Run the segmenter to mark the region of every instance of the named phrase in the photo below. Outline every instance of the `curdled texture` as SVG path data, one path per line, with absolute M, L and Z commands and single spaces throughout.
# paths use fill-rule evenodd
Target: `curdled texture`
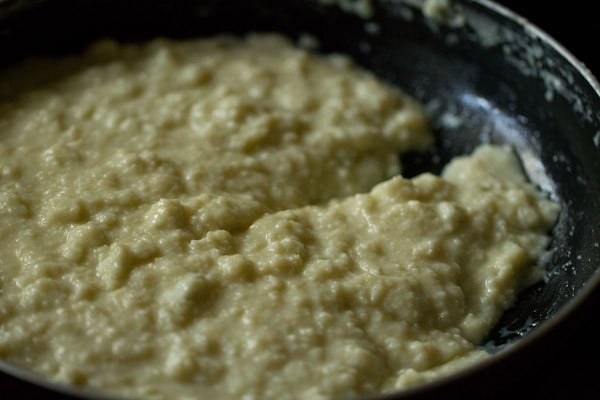
M 486 355 L 476 346 L 523 287 L 541 276 L 535 264 L 549 242 L 546 234 L 559 210 L 526 181 L 510 148 L 483 146 L 471 156 L 452 161 L 441 178 L 425 174 L 408 181 L 399 176 L 398 152 L 424 149 L 432 142 L 422 110 L 415 102 L 382 83 L 341 56 L 320 57 L 295 48 L 279 36 L 267 35 L 236 39 L 224 37 L 183 42 L 155 41 L 142 45 L 118 45 L 110 41 L 100 42 L 81 56 L 60 61 L 27 63 L 0 78 L 0 241 L 0 358 L 64 382 L 91 387 L 119 395 L 161 399 L 224 398 L 250 399 L 337 398 L 400 389 L 447 373 Z

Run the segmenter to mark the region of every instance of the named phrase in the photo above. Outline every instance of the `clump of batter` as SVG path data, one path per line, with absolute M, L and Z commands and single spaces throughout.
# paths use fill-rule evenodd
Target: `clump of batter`
M 432 141 L 421 106 L 340 56 L 318 56 L 295 48 L 280 36 L 264 35 L 238 39 L 223 37 L 182 42 L 159 40 L 140 45 L 121 45 L 106 40 L 82 55 L 49 63 L 28 63 L 0 77 L 0 314 L 0 358 L 57 380 L 124 396 L 158 399 L 226 398 L 239 399 L 333 399 L 392 391 L 431 379 L 486 355 L 477 345 L 523 287 L 540 277 L 536 262 L 548 244 L 547 234 L 559 209 L 528 183 L 509 148 L 485 146 L 451 163 L 440 178 L 426 173 L 408 181 L 399 175 L 398 153 L 425 149 Z

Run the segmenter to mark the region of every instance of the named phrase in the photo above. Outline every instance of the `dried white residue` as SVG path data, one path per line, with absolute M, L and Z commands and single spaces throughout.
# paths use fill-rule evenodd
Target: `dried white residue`
M 374 36 L 379 34 L 380 32 L 380 25 L 375 22 L 370 21 L 366 23 L 365 22 L 364 28 L 365 32 L 370 35 Z
M 311 34 L 307 33 L 303 33 L 299 35 L 297 42 L 297 46 L 300 48 L 307 50 L 315 50 L 319 49 L 320 45 L 318 38 Z
M 496 19 L 478 12 L 466 2 L 457 2 L 449 0 L 315 0 L 323 5 L 335 5 L 344 10 L 368 19 L 372 18 L 376 3 L 397 5 L 398 16 L 405 21 L 413 21 L 415 13 L 419 13 L 426 17 L 425 25 L 436 34 L 444 35 L 442 39 L 449 46 L 454 46 L 465 40 L 475 41 L 485 48 L 499 47 L 503 53 L 505 60 L 525 76 L 540 79 L 545 87 L 544 97 L 542 101 L 553 102 L 557 95 L 567 100 L 584 120 L 592 121 L 596 113 L 591 105 L 584 101 L 584 97 L 575 82 L 572 69 L 561 67 L 549 56 L 543 34 L 521 17 L 516 18 L 518 25 L 516 29 L 511 25 L 502 22 L 503 19 Z M 472 2 L 486 6 L 486 2 L 478 0 Z M 600 140 L 594 139 L 596 144 Z
M 464 18 L 459 8 L 455 6 L 451 0 L 379 0 L 383 3 L 404 3 L 418 9 L 427 17 L 441 24 L 453 26 L 462 26 L 464 23 Z M 343 10 L 367 19 L 372 17 L 374 8 L 373 3 L 377 0 L 317 0 L 317 2 L 323 5 L 333 5 L 338 7 Z M 407 20 L 413 19 L 412 11 L 404 12 L 402 17 Z
M 514 66 L 525 76 L 538 77 L 542 80 L 545 86 L 544 99 L 549 102 L 553 101 L 557 94 L 566 98 L 585 119 L 592 119 L 592 110 L 582 102 L 580 93 L 574 93 L 572 89 L 574 78 L 570 70 L 563 68 L 558 68 L 555 62 L 547 55 L 538 32 L 527 25 L 524 31 L 516 31 L 511 27 L 474 10 L 445 0 L 387 0 L 391 1 L 400 1 L 413 6 L 417 6 L 425 16 L 436 23 L 442 24 L 449 28 L 466 29 L 470 31 L 470 39 L 475 40 L 485 48 L 500 47 L 504 53 L 506 61 Z M 456 40 L 446 40 L 448 44 L 457 43 Z M 523 19 L 520 23 L 527 23 Z M 454 39 L 462 37 L 458 35 Z
M 593 139 L 594 144 L 596 148 L 600 148 L 600 131 L 597 131 Z
M 544 81 L 546 87 L 545 96 L 546 101 L 551 102 L 554 97 L 554 93 L 562 91 L 564 87 L 562 80 L 555 75 L 546 71 L 540 71 L 540 76 Z
M 453 27 L 459 27 L 464 25 L 465 21 L 464 15 L 462 13 L 460 8 L 453 5 L 450 0 L 425 0 L 421 7 L 422 12 L 426 17 L 443 24 Z
M 509 337 L 518 336 L 520 337 L 526 334 L 532 329 L 540 323 L 536 321 L 534 321 L 532 317 L 528 317 L 526 321 L 520 326 L 515 328 L 509 327 L 502 327 L 500 331 L 501 337 Z
M 446 127 L 450 129 L 455 129 L 462 125 L 464 120 L 461 116 L 451 113 L 446 112 L 444 113 L 443 113 L 440 119 L 441 124 Z
M 383 3 L 389 3 L 404 4 L 411 7 L 426 16 L 429 20 L 438 24 L 454 27 L 464 26 L 465 20 L 461 7 L 450 0 L 379 0 Z M 406 20 L 410 20 L 414 17 L 411 10 L 402 8 L 400 9 L 401 17 Z
M 372 0 L 317 0 L 318 3 L 325 5 L 333 5 L 337 6 L 344 11 L 354 14 L 362 18 L 368 18 L 372 17 L 373 13 L 373 7 Z
M 464 124 L 465 118 L 466 116 L 461 114 L 461 113 L 453 104 L 447 105 L 442 104 L 438 99 L 433 99 L 424 105 L 428 115 L 435 115 L 436 123 L 441 127 L 448 130 L 453 130 L 458 128 Z
M 429 17 L 437 20 L 444 21 L 448 16 L 450 9 L 450 0 L 425 0 L 422 9 L 424 14 Z
M 503 41 L 503 37 L 500 26 L 497 23 L 487 16 L 472 12 L 466 12 L 463 17 L 466 21 L 466 25 L 473 30 L 477 40 L 483 47 L 491 47 L 497 45 Z
M 414 16 L 413 10 L 409 7 L 408 6 L 404 6 L 400 8 L 399 7 L 398 13 L 401 18 L 407 22 L 413 20 Z
M 556 189 L 555 183 L 549 176 L 546 170 L 545 166 L 539 158 L 529 147 L 521 146 L 520 148 L 516 149 L 522 164 L 524 170 L 529 179 L 546 193 L 548 193 L 555 197 Z M 556 197 L 555 200 L 559 200 Z
M 449 24 L 453 26 L 457 26 L 464 22 L 464 18 L 455 12 L 455 8 L 450 0 L 380 0 L 381 2 L 396 3 L 405 3 L 418 9 L 427 17 L 440 23 Z M 317 0 L 317 2 L 323 5 L 334 5 L 347 12 L 349 12 L 364 18 L 371 18 L 373 14 L 375 0 Z M 405 13 L 405 19 L 412 19 L 412 13 Z

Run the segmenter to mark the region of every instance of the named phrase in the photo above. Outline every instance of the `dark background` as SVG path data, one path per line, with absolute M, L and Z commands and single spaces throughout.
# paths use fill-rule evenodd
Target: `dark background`
M 513 376 L 508 385 L 499 379 L 498 386 L 490 389 L 489 399 L 541 398 L 554 399 L 600 399 L 600 370 L 597 364 L 600 360 L 600 328 L 597 322 L 600 312 L 600 295 L 598 287 L 596 291 L 585 303 L 560 329 L 546 337 L 523 356 L 523 368 L 519 369 L 518 376 Z M 576 58 L 589 68 L 596 77 L 600 77 L 600 21 L 597 13 L 591 8 L 597 3 L 592 1 L 574 0 L 562 2 L 515 0 L 500 0 L 496 1 L 524 17 L 547 33 L 569 50 Z

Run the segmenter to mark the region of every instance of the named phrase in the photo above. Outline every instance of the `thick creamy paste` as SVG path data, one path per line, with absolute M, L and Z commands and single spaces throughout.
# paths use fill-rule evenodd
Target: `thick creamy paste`
M 521 288 L 540 277 L 535 264 L 548 242 L 546 233 L 557 216 L 557 207 L 527 182 L 510 148 L 486 146 L 449 164 L 441 178 L 426 173 L 408 181 L 399 176 L 398 152 L 425 149 L 431 142 L 424 115 L 416 103 L 339 56 L 320 57 L 295 48 L 280 37 L 267 35 L 238 39 L 224 37 L 183 42 L 157 41 L 142 45 L 118 45 L 110 41 L 100 42 L 83 55 L 53 62 L 29 62 L 5 73 L 1 81 L 0 134 L 0 358 L 60 381 L 127 396 L 162 399 L 230 398 L 237 399 L 326 399 L 392 391 L 434 378 L 486 355 L 477 346 Z

